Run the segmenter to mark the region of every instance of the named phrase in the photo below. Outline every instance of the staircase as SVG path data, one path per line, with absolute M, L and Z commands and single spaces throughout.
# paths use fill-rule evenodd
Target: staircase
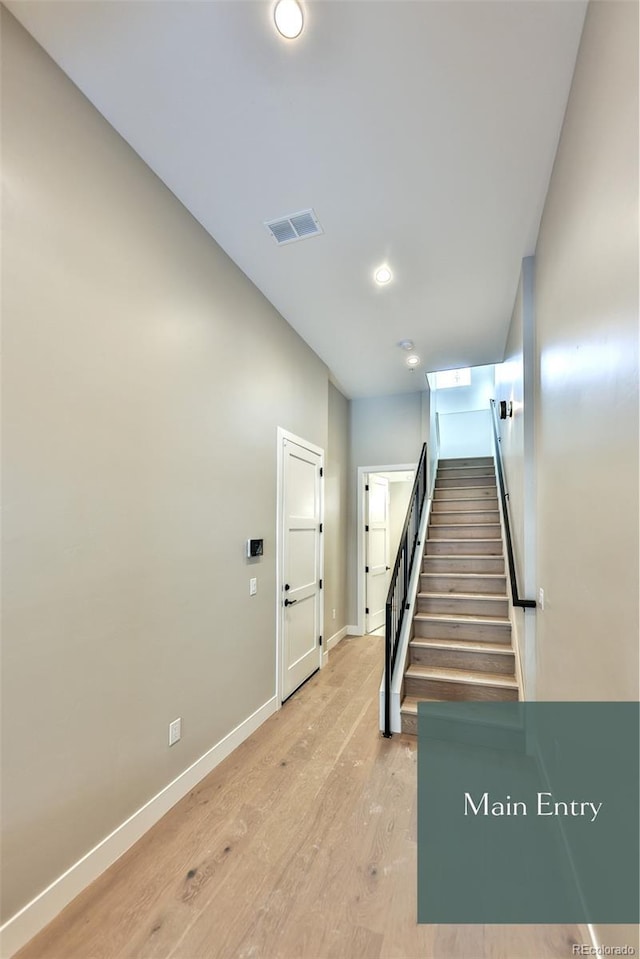
M 417 730 L 417 703 L 421 700 L 519 700 L 511 635 L 502 538 L 493 458 L 479 458 L 439 460 L 407 665 L 401 713 L 403 732 L 415 734 Z

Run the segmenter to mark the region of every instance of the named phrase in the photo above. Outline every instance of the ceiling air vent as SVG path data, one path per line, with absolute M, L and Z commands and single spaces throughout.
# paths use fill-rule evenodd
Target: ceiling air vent
M 314 211 L 309 209 L 276 220 L 266 221 L 265 225 L 276 243 L 282 245 L 300 240 L 323 233 L 322 228 Z

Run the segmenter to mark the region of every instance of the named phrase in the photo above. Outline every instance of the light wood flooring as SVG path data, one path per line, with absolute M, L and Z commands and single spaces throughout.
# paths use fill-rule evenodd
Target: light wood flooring
M 377 727 L 377 694 L 381 671 L 382 646 L 380 636 L 346 639 L 330 653 L 330 663 L 303 688 L 17 955 L 21 959 L 557 959 L 569 959 L 573 943 L 589 942 L 576 926 L 418 926 L 416 922 L 416 739 L 410 736 L 381 739 Z

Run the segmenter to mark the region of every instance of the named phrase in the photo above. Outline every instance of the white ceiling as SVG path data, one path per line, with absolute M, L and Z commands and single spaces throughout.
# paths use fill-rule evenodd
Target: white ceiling
M 206 2 L 20 0 L 6 5 L 324 361 L 349 397 L 423 389 L 421 371 L 501 361 L 522 257 L 532 254 L 567 99 L 586 6 L 583 0 L 458 0 L 320 0 L 305 4 L 306 27 L 298 41 L 283 41 L 272 28 L 272 3 L 241 0 Z M 278 248 L 262 222 L 313 206 L 325 231 L 322 235 Z M 396 342 L 409 336 L 424 362 L 419 373 L 409 373 Z M 392 266 L 395 282 L 381 289 L 372 282 L 372 270 L 384 260 Z

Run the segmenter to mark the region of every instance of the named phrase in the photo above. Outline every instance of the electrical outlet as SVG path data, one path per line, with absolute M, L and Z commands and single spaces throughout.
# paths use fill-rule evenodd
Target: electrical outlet
M 252 596 L 256 595 L 257 591 L 257 578 L 251 578 L 250 581 L 250 595 Z
M 336 609 L 332 609 L 332 619 L 335 620 L 336 618 Z
M 544 610 L 545 598 L 544 594 L 544 590 L 543 588 L 539 588 L 538 595 L 538 603 L 541 610 Z
M 170 723 L 169 728 L 169 746 L 176 744 L 181 738 L 181 718 L 179 718 Z

